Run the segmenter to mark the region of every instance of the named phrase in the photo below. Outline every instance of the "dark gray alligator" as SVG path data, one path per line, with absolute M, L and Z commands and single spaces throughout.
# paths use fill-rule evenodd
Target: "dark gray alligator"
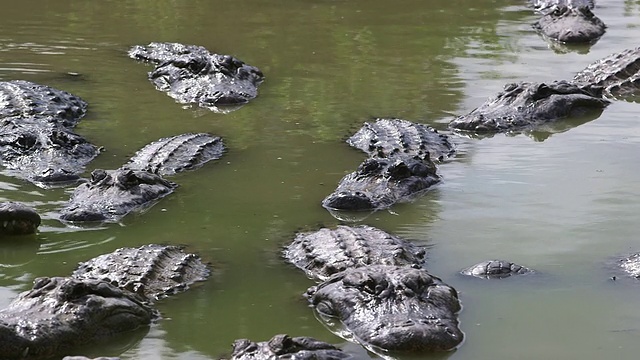
M 593 85 L 604 87 L 605 94 L 618 98 L 638 92 L 640 88 L 640 47 L 629 49 L 616 53 L 594 62 L 575 75 L 573 81 L 580 86 Z
M 258 68 L 248 65 L 232 56 L 213 54 L 203 47 L 176 43 L 162 43 L 154 42 L 144 46 L 133 46 L 128 53 L 131 58 L 156 64 L 155 69 L 149 73 L 149 78 L 155 85 L 158 90 L 165 92 L 180 103 L 187 104 L 195 104 L 216 111 L 219 106 L 244 104 L 257 96 L 259 84 L 263 81 L 264 77 L 262 73 Z
M 17 117 L 25 118 L 38 117 L 59 119 L 60 125 L 66 128 L 73 128 L 86 113 L 87 103 L 79 97 L 64 91 L 26 81 L 18 80 L 6 82 L 0 82 L 0 118 Z
M 458 326 L 457 312 L 461 309 L 456 290 L 449 286 L 423 269 L 417 269 L 407 266 L 369 265 L 337 273 L 321 284 L 308 289 L 305 295 L 322 320 L 330 323 L 336 318 L 345 328 L 337 331 L 339 335 L 345 336 L 345 330 L 349 338 L 360 343 L 366 348 L 377 353 L 402 352 L 444 351 L 453 349 L 461 343 L 463 335 Z
M 606 32 L 606 26 L 604 22 L 593 13 L 589 7 L 585 6 L 570 6 L 561 5 L 552 7 L 549 11 L 545 11 L 543 17 L 533 24 L 534 28 L 547 38 L 564 43 L 594 43 Z
M 125 166 L 126 167 L 135 170 L 143 170 L 158 174 L 163 176 L 176 174 L 182 171 L 195 169 L 212 160 L 218 159 L 223 155 L 225 148 L 221 138 L 204 133 L 188 133 L 160 139 L 144 147 L 135 154 Z
M 206 280 L 210 273 L 208 268 L 197 255 L 184 252 L 180 247 L 151 244 L 136 248 L 120 248 L 109 254 L 102 255 L 80 264 L 71 276 L 80 280 L 95 279 L 106 281 L 119 287 L 136 293 L 143 294 L 148 298 L 155 300 L 186 290 L 193 283 Z
M 352 356 L 329 344 L 309 337 L 291 337 L 287 335 L 280 334 L 265 342 L 254 342 L 247 339 L 242 339 L 236 340 L 233 344 L 233 351 L 231 356 L 231 360 L 283 360 L 287 359 L 304 360 L 335 360 L 352 358 Z
M 474 265 L 461 271 L 461 274 L 475 277 L 488 279 L 495 278 L 504 278 L 516 275 L 532 273 L 533 270 L 511 262 L 503 260 L 489 260 Z
M 42 187 L 46 187 L 78 180 L 87 163 L 98 155 L 99 149 L 71 131 L 85 113 L 86 103 L 81 99 L 71 94 L 45 86 L 23 81 L 12 81 L 10 82 L 0 82 L 0 164 L 6 168 L 8 174 L 24 179 Z
M 140 210 L 148 207 L 161 198 L 172 193 L 178 185 L 148 171 L 134 170 L 126 168 L 121 168 L 116 170 L 93 170 L 90 182 L 81 184 L 76 188 L 67 204 L 62 208 L 60 219 L 65 221 L 76 222 L 96 221 L 105 222 L 116 222 L 126 215 L 133 211 Z
M 335 191 L 322 201 L 322 206 L 330 210 L 373 211 L 388 208 L 398 202 L 412 200 L 440 181 L 440 177 L 436 174 L 436 165 L 427 157 L 423 158 L 406 156 L 398 156 L 390 158 L 369 158 L 360 165 L 355 172 L 348 174 L 341 179 Z
M 32 208 L 16 202 L 0 202 L 0 235 L 18 235 L 33 234 L 41 223 L 41 219 L 37 212 Z
M 49 359 L 77 353 L 80 348 L 86 348 L 129 333 L 138 328 L 144 328 L 160 316 L 153 306 L 153 300 L 187 289 L 193 282 L 205 280 L 210 271 L 197 255 L 186 253 L 178 247 L 151 244 L 136 248 L 123 248 L 80 264 L 71 277 L 40 278 L 36 280 L 32 290 L 22 293 L 6 308 L 0 311 L 0 358 L 5 359 Z
M 298 233 L 293 242 L 286 247 L 283 253 L 286 260 L 305 272 L 309 278 L 321 281 L 327 280 L 331 276 L 346 269 L 372 265 L 388 265 L 421 267 L 425 260 L 426 249 L 377 229 L 366 225 L 354 227 L 340 225 L 333 229 L 323 228 L 317 231 L 308 233 Z
M 102 280 L 80 280 L 73 278 L 56 277 L 36 279 L 32 290 L 24 292 L 11 302 L 7 308 L 0 310 L 0 353 L 3 359 L 48 359 L 67 355 L 77 347 L 106 341 L 118 335 L 148 326 L 159 315 L 143 296 L 119 288 Z
M 398 154 L 423 157 L 428 153 L 432 161 L 442 161 L 454 154 L 455 150 L 447 135 L 438 133 L 436 129 L 429 126 L 400 119 L 376 119 L 375 122 L 367 122 L 352 136 L 347 140 L 348 144 L 365 152 L 372 157 L 389 158 Z
M 532 129 L 537 126 L 555 121 L 559 119 L 575 116 L 599 115 L 610 102 L 602 97 L 602 87 L 589 84 L 581 86 L 565 81 L 557 81 L 549 84 L 525 82 L 507 84 L 503 91 L 466 115 L 459 116 L 449 123 L 449 128 L 459 131 L 477 133 L 515 132 Z

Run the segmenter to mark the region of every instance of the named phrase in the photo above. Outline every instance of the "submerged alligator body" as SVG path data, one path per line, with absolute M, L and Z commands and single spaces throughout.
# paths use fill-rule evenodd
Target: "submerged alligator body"
M 125 166 L 126 167 L 135 170 L 143 170 L 158 174 L 162 176 L 171 175 L 187 170 L 192 170 L 197 168 L 209 161 L 218 159 L 223 155 L 225 148 L 221 138 L 204 133 L 188 133 L 160 139 L 144 147 L 135 154 Z
M 352 358 L 352 356 L 329 344 L 309 337 L 292 337 L 282 334 L 274 336 L 270 341 L 256 343 L 247 339 L 242 339 L 236 340 L 233 344 L 233 351 L 231 355 L 231 360 L 286 360 L 290 359 L 303 360 L 335 360 Z
M 173 192 L 178 185 L 157 175 L 147 171 L 120 168 L 116 170 L 93 170 L 90 182 L 82 184 L 76 188 L 67 204 L 62 208 L 60 219 L 65 221 L 76 222 L 94 221 L 105 222 L 116 222 L 131 212 L 149 207 L 154 202 Z
M 375 228 L 368 226 L 361 226 L 353 227 L 340 225 L 333 229 L 324 228 L 314 232 L 297 234 L 294 240 L 283 252 L 284 257 L 292 264 L 305 272 L 310 279 L 324 281 L 334 274 L 352 268 L 373 265 L 388 265 L 421 267 L 425 259 L 425 249 Z
M 427 156 L 423 159 L 417 157 L 400 156 L 389 158 L 369 158 L 360 165 L 355 172 L 348 174 L 341 179 L 335 191 L 322 201 L 322 206 L 329 210 L 368 211 L 374 211 L 388 208 L 398 202 L 411 200 L 418 196 L 433 185 L 439 182 L 440 178 L 436 173 L 436 166 Z
M 589 65 L 574 76 L 573 81 L 577 84 L 582 86 L 590 84 L 603 87 L 606 93 L 615 97 L 623 97 L 630 94 L 637 93 L 640 88 L 640 47 L 632 49 L 628 49 L 621 52 L 612 54 Z
M 257 96 L 259 84 L 263 81 L 264 77 L 262 73 L 258 68 L 248 65 L 232 56 L 213 54 L 203 47 L 176 43 L 162 43 L 154 42 L 144 46 L 133 46 L 128 53 L 131 58 L 156 64 L 155 69 L 149 73 L 149 78 L 154 84 L 158 90 L 163 91 L 180 103 L 187 104 L 194 104 L 217 111 L 219 106 L 244 104 Z
M 9 82 L 0 82 L 0 164 L 7 169 L 8 174 L 31 182 L 38 186 L 45 187 L 78 180 L 87 163 L 98 155 L 99 149 L 71 130 L 85 113 L 87 105 L 82 99 L 63 91 L 24 81 L 13 81 Z
M 24 292 L 11 302 L 7 308 L 0 310 L 0 353 L 3 359 L 48 359 L 68 355 L 75 348 L 106 341 L 120 334 L 148 326 L 158 315 L 144 297 L 99 280 L 80 280 L 72 278 L 55 277 L 36 279 L 32 290 Z
M 595 113 L 599 115 L 610 102 L 602 97 L 602 87 L 587 84 L 581 87 L 566 81 L 557 81 L 549 84 L 524 82 L 507 84 L 503 91 L 466 115 L 455 118 L 448 126 L 453 129 L 461 131 L 479 133 L 516 132 L 531 129 L 537 126 L 572 116 L 589 115 Z
M 489 260 L 474 265 L 461 271 L 461 274 L 481 278 L 489 279 L 496 278 L 504 278 L 516 275 L 532 273 L 533 270 L 511 262 L 503 260 Z
M 444 351 L 453 349 L 461 343 L 463 335 L 458 326 L 457 312 L 461 309 L 456 290 L 423 269 L 416 269 L 408 266 L 371 265 L 352 269 L 348 269 L 332 276 L 326 281 L 307 290 L 306 295 L 310 303 L 322 320 L 331 323 L 333 318 L 338 320 L 345 328 L 337 330 L 338 335 L 345 336 L 345 330 L 348 338 L 358 342 L 369 350 L 378 353 L 401 352 Z
M 25 205 L 14 202 L 0 202 L 0 235 L 19 235 L 34 234 L 41 222 L 41 218 L 35 210 Z
M 106 281 L 124 289 L 137 293 L 142 293 L 148 298 L 155 300 L 186 290 L 193 283 L 206 280 L 210 273 L 208 268 L 196 254 L 185 253 L 180 247 L 151 244 L 136 248 L 124 248 L 118 249 L 112 253 L 99 256 L 88 261 L 81 263 L 73 273 L 72 277 L 83 280 L 88 279 L 96 279 Z
M 432 127 L 400 119 L 376 119 L 376 122 L 367 122 L 352 136 L 347 140 L 348 144 L 365 152 L 371 157 L 389 158 L 399 154 L 411 156 L 417 156 L 423 158 L 427 152 L 433 161 L 442 161 L 451 156 L 455 153 L 454 147 L 447 136 L 439 133 Z

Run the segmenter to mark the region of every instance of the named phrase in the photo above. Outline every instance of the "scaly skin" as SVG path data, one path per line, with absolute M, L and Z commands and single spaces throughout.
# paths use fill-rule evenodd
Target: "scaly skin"
M 435 184 L 440 181 L 434 163 L 428 158 L 395 157 L 391 158 L 371 158 L 364 161 L 355 172 L 350 173 L 341 179 L 335 191 L 323 200 L 322 206 L 330 210 L 373 211 L 388 208 L 398 202 L 411 200 Z
M 230 360 L 284 360 L 288 359 L 305 360 L 335 360 L 351 358 L 352 356 L 333 346 L 324 342 L 308 337 L 292 337 L 282 334 L 274 336 L 270 341 L 256 343 L 247 339 L 242 339 L 236 340 L 233 344 L 233 351 Z
M 602 88 L 595 86 L 586 85 L 581 87 L 565 81 L 559 81 L 548 84 L 523 82 L 507 84 L 504 91 L 500 93 L 469 113 L 458 117 L 449 124 L 449 128 L 460 131 L 478 133 L 490 133 L 519 131 L 533 129 L 537 126 L 572 116 L 588 114 L 592 112 L 601 112 L 610 102 L 602 98 Z
M 332 317 L 341 322 L 351 338 L 370 350 L 376 352 L 415 352 L 452 350 L 462 342 L 463 335 L 458 327 L 457 312 L 461 309 L 456 290 L 445 284 L 438 278 L 429 274 L 426 270 L 404 266 L 370 265 L 337 273 L 324 282 L 307 290 L 306 295 L 311 305 L 323 320 L 331 321 Z M 341 330 L 338 335 L 345 336 Z
M 198 168 L 209 161 L 218 159 L 223 155 L 225 148 L 221 138 L 204 133 L 195 134 L 187 133 L 157 140 L 138 151 L 124 167 L 136 170 L 143 170 L 158 174 L 162 176 L 171 175 L 184 171 Z
M 618 53 L 612 54 L 589 65 L 574 76 L 573 81 L 578 85 L 582 86 L 590 84 L 603 87 L 606 93 L 616 97 L 622 97 L 639 92 L 640 86 L 640 47 L 632 49 L 627 49 Z
M 424 262 L 426 252 L 423 248 L 412 243 L 391 235 L 381 230 L 368 226 L 337 226 L 336 230 L 324 228 L 314 232 L 297 234 L 293 242 L 287 246 L 283 253 L 286 260 L 305 272 L 309 278 L 321 281 L 327 280 L 330 276 L 347 269 L 372 265 L 387 265 L 420 267 Z
M 99 342 L 107 341 L 116 335 L 147 326 L 158 316 L 143 297 L 99 280 L 81 280 L 57 277 L 36 279 L 33 289 L 22 293 L 4 309 L 0 310 L 0 353 L 5 360 L 18 359 L 26 359 L 33 360 L 64 356 L 74 352 L 76 348 Z
M 365 152 L 371 157 L 389 158 L 396 156 L 416 156 L 423 158 L 428 153 L 432 161 L 442 161 L 452 156 L 455 152 L 453 145 L 447 136 L 439 133 L 432 127 L 400 119 L 376 119 L 375 122 L 367 122 L 352 136 L 347 140 L 348 144 Z
M 76 188 L 69 201 L 61 211 L 61 220 L 73 222 L 97 221 L 106 222 L 116 222 L 132 211 L 143 209 L 151 205 L 157 200 L 173 192 L 178 185 L 166 180 L 155 174 L 145 171 L 123 168 L 116 170 L 96 170 L 91 173 L 91 182 L 82 184 Z
M 505 278 L 516 275 L 532 273 L 533 270 L 511 262 L 503 260 L 489 260 L 474 265 L 461 271 L 461 274 L 480 278 L 491 279 Z
M 257 96 L 257 88 L 264 78 L 263 74 L 258 68 L 248 65 L 232 56 L 213 54 L 198 46 L 173 43 L 151 43 L 146 46 L 134 46 L 129 52 L 129 56 L 136 59 L 157 63 L 156 69 L 149 73 L 149 78 L 155 85 L 158 90 L 163 91 L 180 103 L 187 104 L 194 104 L 214 110 L 219 106 L 244 104 Z
M 210 275 L 210 271 L 197 255 L 185 253 L 182 249 L 176 246 L 169 246 L 150 244 L 135 248 L 120 248 L 111 253 L 99 256 L 88 261 L 79 264 L 71 277 L 82 280 L 95 279 L 106 281 L 119 287 L 140 294 L 144 294 L 148 299 L 156 300 L 180 292 L 187 290 L 190 285 L 196 282 L 203 281 Z

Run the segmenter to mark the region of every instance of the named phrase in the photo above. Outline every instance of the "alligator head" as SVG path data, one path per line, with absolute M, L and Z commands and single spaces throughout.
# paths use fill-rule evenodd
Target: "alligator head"
M 333 276 L 323 283 L 308 289 L 305 295 L 322 320 L 331 322 L 331 318 L 336 318 L 343 324 L 345 329 L 353 338 L 371 351 L 413 352 L 422 351 L 445 351 L 455 348 L 464 338 L 458 327 L 457 313 L 461 307 L 455 290 L 424 270 L 403 266 L 372 265 L 353 269 L 349 269 Z
M 22 293 L 4 309 L 0 311 L 0 353 L 3 359 L 48 359 L 56 356 L 60 357 L 66 355 L 75 348 L 85 345 L 108 340 L 116 335 L 149 325 L 158 315 L 141 296 L 118 288 L 105 282 L 97 280 L 83 280 L 55 277 L 55 278 L 37 278 L 32 289 Z
M 66 206 L 61 211 L 61 220 L 76 222 L 89 221 L 117 221 L 132 211 L 144 208 L 151 205 L 155 201 L 173 192 L 178 185 L 166 180 L 158 175 L 145 171 L 122 168 L 108 171 L 99 169 L 92 172 L 90 182 L 79 185 L 75 190 Z
M 559 81 L 548 84 L 523 82 L 507 84 L 502 92 L 469 113 L 456 118 L 448 126 L 453 129 L 482 133 L 516 131 L 533 128 L 536 126 L 563 118 L 588 114 L 592 112 L 601 112 L 610 102 L 602 98 L 602 88 L 588 85 L 581 87 L 565 81 Z
M 531 273 L 533 270 L 511 262 L 503 260 L 489 260 L 474 265 L 461 271 L 461 274 L 475 277 L 488 279 L 495 278 L 504 278 L 515 275 Z
M 72 132 L 51 118 L 30 118 L 12 117 L 0 120 L 0 154 L 1 164 L 7 168 L 11 174 L 29 181 L 41 187 L 45 187 L 77 181 L 86 164 L 98 155 L 99 149 L 88 142 L 82 137 Z
M 41 222 L 41 218 L 35 210 L 25 205 L 14 202 L 0 202 L 0 234 L 17 235 L 30 234 L 34 233 Z
M 396 158 L 370 158 L 364 161 L 355 172 L 349 174 L 342 178 L 336 190 L 322 201 L 322 206 L 330 210 L 353 210 L 360 211 L 385 209 L 398 202 L 411 198 L 439 181 L 435 166 L 429 158 L 422 159 L 418 157 L 398 157 Z
M 573 7 L 569 6 L 556 6 L 532 26 L 545 36 L 551 39 L 565 43 L 592 43 L 598 40 L 604 34 L 606 27 L 603 21 L 593 14 L 593 12 L 586 6 Z
M 270 341 L 256 343 L 247 339 L 239 339 L 233 342 L 233 351 L 231 356 L 231 360 L 253 360 L 260 359 L 283 360 L 287 359 L 308 360 L 334 360 L 350 358 L 350 355 L 335 347 L 327 343 L 308 337 L 291 337 L 284 334 L 274 336 Z

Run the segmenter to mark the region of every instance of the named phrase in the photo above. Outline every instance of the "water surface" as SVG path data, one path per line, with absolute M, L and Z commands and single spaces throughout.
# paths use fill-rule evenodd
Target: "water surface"
M 164 319 L 134 340 L 94 348 L 89 355 L 115 355 L 127 359 L 215 359 L 229 352 L 234 339 L 266 340 L 279 333 L 310 336 L 336 344 L 365 358 L 374 356 L 330 333 L 315 317 L 300 295 L 314 283 L 281 259 L 280 250 L 298 230 L 341 223 L 319 205 L 343 175 L 353 170 L 366 157 L 343 141 L 366 121 L 374 117 L 399 117 L 444 129 L 454 114 L 468 112 L 502 89 L 506 82 L 568 79 L 588 64 L 611 53 L 637 46 L 640 5 L 637 1 L 600 1 L 594 12 L 610 27 L 594 46 L 566 49 L 546 42 L 530 28 L 537 16 L 520 0 L 385 1 L 187 1 L 22 1 L 4 7 L 0 17 L 0 80 L 24 79 L 56 87 L 83 97 L 91 106 L 76 131 L 105 150 L 88 168 L 117 169 L 138 149 L 159 138 L 186 132 L 209 132 L 223 137 L 229 150 L 221 160 L 172 178 L 181 188 L 144 213 L 127 216 L 122 223 L 89 229 L 67 227 L 56 220 L 58 210 L 73 189 L 43 189 L 0 174 L 0 200 L 20 200 L 35 207 L 45 218 L 37 237 L 5 243 L 0 251 L 0 306 L 4 306 L 40 276 L 67 276 L 77 263 L 121 247 L 151 243 L 182 244 L 213 264 L 212 279 L 158 304 Z M 635 357 L 638 352 L 640 286 L 629 279 L 612 282 L 609 264 L 616 255 L 640 250 L 637 238 L 640 195 L 638 103 L 616 100 L 597 120 L 564 122 L 559 133 L 537 133 L 479 139 L 455 138 L 459 156 L 439 168 L 444 181 L 417 201 L 376 213 L 360 222 L 430 246 L 428 270 L 458 289 L 464 308 L 459 317 L 467 340 L 454 352 L 418 358 L 459 359 L 591 359 Z M 266 73 L 258 99 L 228 115 L 185 107 L 153 88 L 145 76 L 150 67 L 126 58 L 128 47 L 153 41 L 173 41 L 204 46 L 214 52 L 234 55 Z M 490 282 L 463 278 L 456 273 L 462 268 L 489 258 L 505 258 L 538 270 L 536 275 Z

